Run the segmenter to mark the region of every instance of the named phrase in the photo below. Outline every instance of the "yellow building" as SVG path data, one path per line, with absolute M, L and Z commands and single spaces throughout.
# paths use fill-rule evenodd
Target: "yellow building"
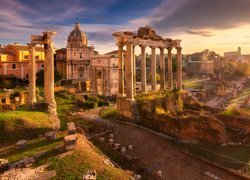
M 15 44 L 9 44 L 1 49 L 0 52 L 0 75 L 9 76 L 14 76 L 18 78 L 19 79 L 28 79 L 28 72 L 29 48 L 27 45 Z M 43 69 L 44 67 L 44 56 L 45 56 L 43 47 L 38 47 L 38 45 L 35 49 L 36 53 L 35 52 L 36 66 L 37 72 Z

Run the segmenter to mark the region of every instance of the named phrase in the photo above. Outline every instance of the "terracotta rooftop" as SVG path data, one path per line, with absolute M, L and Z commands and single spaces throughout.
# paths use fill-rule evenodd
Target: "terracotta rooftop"
M 21 51 L 29 51 L 29 47 L 26 45 L 14 44 L 12 44 L 10 45 Z M 44 50 L 44 48 L 42 47 L 37 47 L 36 45 L 35 50 L 39 52 L 43 52 Z

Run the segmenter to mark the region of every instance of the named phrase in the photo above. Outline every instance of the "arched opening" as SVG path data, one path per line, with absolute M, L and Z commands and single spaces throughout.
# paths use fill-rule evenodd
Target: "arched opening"
M 82 67 L 81 66 L 78 70 L 79 77 L 82 78 L 83 78 L 85 73 L 85 69 Z

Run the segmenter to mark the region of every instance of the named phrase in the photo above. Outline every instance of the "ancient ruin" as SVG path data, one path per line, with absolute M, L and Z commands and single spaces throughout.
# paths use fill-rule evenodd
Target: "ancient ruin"
M 48 32 L 43 32 L 43 36 L 35 35 L 31 35 L 31 43 L 28 44 L 30 49 L 29 64 L 29 96 L 29 102 L 30 106 L 33 106 L 36 101 L 36 77 L 35 56 L 35 44 L 44 45 L 45 54 L 44 73 L 44 100 L 48 107 L 48 112 L 49 112 L 51 116 L 50 117 L 53 122 L 53 126 L 56 130 L 60 128 L 60 122 L 57 116 L 56 108 L 56 104 L 54 96 L 54 57 L 55 51 L 53 41 L 53 36 L 57 33 L 53 31 L 46 31 Z
M 142 56 L 141 65 L 141 93 L 147 93 L 146 85 L 147 87 L 146 68 L 146 56 L 145 51 L 148 46 L 151 48 L 151 91 L 157 91 L 156 84 L 157 86 L 156 75 L 156 48 L 160 48 L 160 90 L 166 90 L 165 79 L 165 57 L 164 50 L 167 49 L 168 51 L 168 68 L 167 73 L 168 89 L 172 91 L 174 87 L 173 82 L 172 55 L 172 49 L 176 47 L 177 53 L 177 73 L 176 88 L 180 90 L 182 89 L 182 55 L 181 51 L 182 49 L 180 45 L 181 40 L 175 40 L 168 38 L 163 38 L 157 34 L 149 25 L 145 27 L 140 27 L 137 33 L 129 32 L 117 32 L 112 35 L 116 37 L 116 44 L 118 47 L 118 58 L 119 56 L 118 67 L 119 76 L 118 83 L 118 91 L 117 106 L 121 114 L 131 118 L 133 116 L 131 113 L 133 108 L 135 92 L 135 86 L 136 82 L 135 77 L 135 48 L 137 45 L 141 47 L 141 58 Z M 126 59 L 124 59 L 123 50 L 124 45 L 126 48 Z M 126 93 L 125 90 L 125 81 L 126 83 Z
M 167 49 L 168 51 L 168 74 L 167 78 L 168 82 L 168 88 L 173 90 L 173 81 L 172 58 L 172 49 L 175 48 L 177 49 L 177 81 L 176 86 L 178 89 L 182 89 L 182 57 L 180 44 L 181 40 L 175 40 L 168 38 L 163 38 L 157 34 L 151 27 L 148 26 L 144 27 L 139 27 L 137 34 L 128 31 L 122 32 L 117 32 L 112 35 L 116 37 L 116 44 L 119 49 L 118 53 L 119 59 L 118 65 L 119 73 L 119 96 L 122 97 L 126 96 L 127 99 L 132 100 L 134 99 L 135 91 L 135 63 L 134 52 L 137 45 L 141 47 L 142 60 L 141 63 L 141 80 L 142 92 L 146 93 L 146 60 L 145 51 L 148 46 L 151 48 L 151 54 L 152 52 L 151 61 L 151 81 L 152 91 L 156 91 L 156 52 L 155 54 L 156 48 L 160 48 L 160 90 L 166 90 L 165 81 L 165 63 L 164 50 Z M 123 47 L 126 46 L 126 60 L 123 59 Z M 126 87 L 126 94 L 124 91 L 124 77 L 125 75 Z M 124 71 L 124 66 L 125 68 L 125 74 Z

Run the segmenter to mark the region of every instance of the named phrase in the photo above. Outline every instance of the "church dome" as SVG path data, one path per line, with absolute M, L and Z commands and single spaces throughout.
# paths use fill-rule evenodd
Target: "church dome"
M 87 38 L 85 34 L 85 33 L 80 30 L 80 26 L 79 22 L 76 22 L 75 25 L 75 27 L 73 31 L 71 32 L 70 33 L 68 37 L 68 45 L 66 46 L 71 47 L 78 47 L 87 46 L 88 39 Z

